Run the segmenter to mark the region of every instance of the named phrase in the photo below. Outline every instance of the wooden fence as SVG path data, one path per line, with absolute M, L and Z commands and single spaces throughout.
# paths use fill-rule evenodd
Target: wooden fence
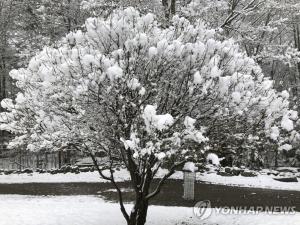
M 15 170 L 21 170 L 26 168 L 35 169 L 39 168 L 40 169 L 44 169 L 46 170 L 54 168 L 60 168 L 62 165 L 67 164 L 74 164 L 76 161 L 76 157 L 72 156 L 71 155 L 64 152 L 55 152 L 51 153 L 45 153 L 33 154 L 20 155 L 20 154 L 14 157 L 4 158 L 0 158 L 0 169 Z

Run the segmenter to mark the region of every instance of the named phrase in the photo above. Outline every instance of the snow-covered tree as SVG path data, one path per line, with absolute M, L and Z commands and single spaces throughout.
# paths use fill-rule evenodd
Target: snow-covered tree
M 72 147 L 91 156 L 101 177 L 112 182 L 118 192 L 121 210 L 128 224 L 140 225 L 145 224 L 149 200 L 156 196 L 167 179 L 188 160 L 199 160 L 206 151 L 228 142 L 221 134 L 228 131 L 231 136 L 254 141 L 261 138 L 270 139 L 279 144 L 286 141 L 284 133 L 292 132 L 295 138 L 294 123 L 298 114 L 288 108 L 288 95 L 287 91 L 277 92 L 272 88 L 272 81 L 264 77 L 259 66 L 251 58 L 247 57 L 231 39 L 220 41 L 214 30 L 207 29 L 201 21 L 190 22 L 175 15 L 169 28 L 162 28 L 153 14 L 141 15 L 133 8 L 117 10 L 107 18 L 89 18 L 85 25 L 86 31 L 71 32 L 62 41 L 59 47 L 46 47 L 31 60 L 27 68 L 11 71 L 10 75 L 16 82 L 20 91 L 15 100 L 5 99 L 1 104 L 8 111 L 1 114 L 1 128 L 13 133 L 17 136 L 10 143 L 11 148 L 25 146 L 30 151 L 38 151 L 42 149 L 57 150 Z M 113 171 L 117 167 L 124 167 L 129 171 L 136 198 L 133 209 L 129 214 L 124 207 L 121 190 L 115 180 Z M 149 189 L 158 171 L 163 166 L 169 170 L 153 189 Z M 104 151 L 109 159 L 106 163 L 99 165 L 94 154 L 99 151 Z

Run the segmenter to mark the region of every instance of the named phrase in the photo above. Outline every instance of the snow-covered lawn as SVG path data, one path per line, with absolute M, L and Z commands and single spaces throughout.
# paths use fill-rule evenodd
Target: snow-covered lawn
M 300 179 L 298 178 L 299 182 L 291 183 L 287 183 L 274 180 L 272 175 L 259 175 L 256 177 L 248 177 L 238 176 L 226 177 L 218 175 L 215 173 L 197 173 L 197 180 L 203 182 L 208 183 L 225 185 L 232 186 L 251 187 L 271 189 L 289 190 L 293 190 L 300 191 Z M 108 182 L 105 180 L 100 178 L 97 172 L 89 172 L 85 173 L 75 174 L 71 173 L 63 174 L 58 174 L 52 175 L 47 173 L 43 174 L 36 173 L 30 174 L 22 174 L 0 175 L 0 184 L 3 183 L 9 184 L 10 183 L 54 183 L 87 182 Z M 115 171 L 115 176 L 117 181 L 122 181 L 129 180 L 129 173 L 125 170 Z M 182 179 L 183 177 L 182 172 L 177 172 L 170 178 L 175 179 Z M 160 170 L 157 177 L 160 177 L 167 171 Z
M 0 195 L 0 225 L 106 225 L 110 224 L 115 225 L 125 225 L 125 221 L 120 212 L 118 204 L 114 203 L 109 203 L 95 196 L 35 196 L 13 195 Z M 300 213 L 293 215 L 268 215 L 264 213 L 257 215 L 220 215 L 214 214 L 206 220 L 202 221 L 197 218 L 193 215 L 193 209 L 186 207 L 174 207 L 150 206 L 147 224 L 150 225 L 197 225 L 201 224 L 210 225 L 218 225 L 216 224 L 228 225 L 298 225 L 300 220 Z M 130 209 L 130 205 L 125 206 Z

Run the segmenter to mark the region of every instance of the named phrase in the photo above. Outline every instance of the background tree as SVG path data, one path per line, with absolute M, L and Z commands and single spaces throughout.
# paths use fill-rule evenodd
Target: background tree
M 189 17 L 203 17 L 210 26 L 216 28 L 222 28 L 223 34 L 227 37 L 234 37 L 246 51 L 248 56 L 252 57 L 260 64 L 267 75 L 274 79 L 276 88 L 284 89 L 291 88 L 293 97 L 297 97 L 296 90 L 297 83 L 296 66 L 299 60 L 299 53 L 294 44 L 294 34 L 300 7 L 298 1 L 291 0 L 287 1 L 273 0 L 262 1 L 258 0 L 249 1 L 239 0 L 204 1 L 200 0 L 192 0 L 188 7 L 182 9 L 183 13 Z
M 220 35 L 226 38 L 230 37 L 234 37 L 235 39 L 246 52 L 248 56 L 252 58 L 260 65 L 263 70 L 264 74 L 274 80 L 274 85 L 277 90 L 282 90 L 286 89 L 290 91 L 290 99 L 292 103 L 292 107 L 298 111 L 299 107 L 298 96 L 299 76 L 298 67 L 299 61 L 298 38 L 299 8 L 300 6 L 298 1 L 291 0 L 287 1 L 273 0 L 262 1 L 260 0 L 247 1 L 241 0 L 215 0 L 209 1 L 193 0 L 186 6 L 179 9 L 185 16 L 191 20 L 201 17 L 211 27 L 217 29 Z M 292 145 L 296 148 L 298 145 L 296 142 Z M 265 146 L 262 149 L 270 147 Z M 276 148 L 271 148 L 277 151 Z

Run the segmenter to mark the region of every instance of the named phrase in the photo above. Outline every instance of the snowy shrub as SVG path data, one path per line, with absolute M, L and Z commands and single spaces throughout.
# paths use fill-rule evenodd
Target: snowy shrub
M 113 167 L 122 165 L 129 170 L 132 184 L 137 194 L 137 202 L 130 215 L 126 212 L 120 197 L 121 211 L 129 224 L 144 224 L 148 206 L 148 200 L 160 193 L 160 187 L 168 177 L 172 175 L 177 167 L 181 166 L 188 160 L 198 160 L 205 151 L 228 142 L 223 133 L 246 140 L 253 133 L 282 143 L 282 132 L 290 132 L 297 117 L 288 107 L 288 96 L 286 92 L 279 93 L 272 89 L 272 81 L 264 77 L 259 66 L 250 58 L 246 57 L 232 40 L 218 41 L 214 30 L 208 30 L 200 20 L 192 24 L 188 20 L 175 16 L 169 28 L 161 28 L 153 14 L 141 15 L 131 7 L 124 10 L 117 10 L 107 19 L 91 18 L 86 21 L 86 32 L 79 31 L 69 33 L 57 48 L 48 47 L 31 59 L 27 68 L 11 71 L 10 76 L 15 79 L 21 91 L 15 100 L 5 99 L 1 104 L 8 111 L 1 114 L 1 128 L 16 134 L 15 139 L 10 143 L 10 147 L 24 146 L 31 151 L 38 151 L 42 149 L 60 150 L 70 146 L 91 155 L 93 159 L 96 151 L 104 151 L 111 158 L 106 165 L 98 167 L 100 175 L 114 183 L 120 194 L 120 190 L 114 182 Z M 151 193 L 149 187 L 159 168 L 167 161 L 170 170 Z M 104 168 L 110 170 L 111 176 L 102 175 Z

